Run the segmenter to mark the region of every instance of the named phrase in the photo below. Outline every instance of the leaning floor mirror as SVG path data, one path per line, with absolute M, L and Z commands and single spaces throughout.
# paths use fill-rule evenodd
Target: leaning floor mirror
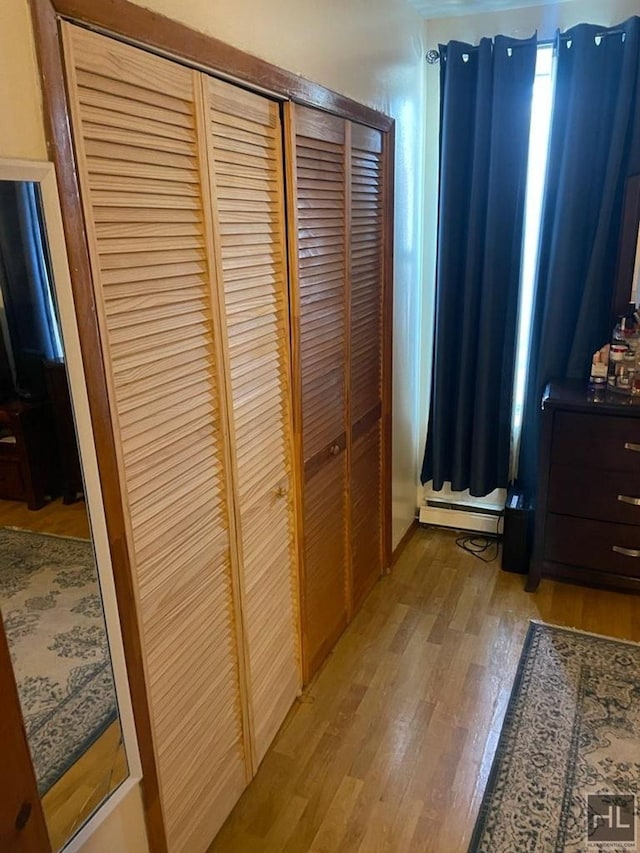
M 116 672 L 124 669 L 121 649 L 114 640 L 117 628 L 114 594 L 109 582 L 109 554 L 82 378 L 69 385 L 70 373 L 81 371 L 80 356 L 71 322 L 61 323 L 62 294 L 58 292 L 50 225 L 40 180 L 2 179 L 21 174 L 19 166 L 0 168 L 0 608 L 38 791 L 52 850 L 61 850 L 130 775 L 129 739 L 125 735 L 122 716 L 131 717 L 127 696 L 116 685 Z M 50 191 L 54 188 L 53 168 L 47 163 L 41 174 Z M 22 174 L 32 172 L 38 168 L 25 164 Z

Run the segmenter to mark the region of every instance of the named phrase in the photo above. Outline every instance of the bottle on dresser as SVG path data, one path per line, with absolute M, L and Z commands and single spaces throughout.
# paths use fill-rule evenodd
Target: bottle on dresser
M 624 393 L 640 393 L 640 325 L 635 304 L 631 303 L 625 315 L 620 316 L 613 331 L 609 352 L 607 382 L 609 389 Z
M 607 386 L 608 366 L 600 351 L 594 354 L 591 366 L 588 389 L 589 391 L 589 399 L 593 402 L 605 402 L 605 391 Z

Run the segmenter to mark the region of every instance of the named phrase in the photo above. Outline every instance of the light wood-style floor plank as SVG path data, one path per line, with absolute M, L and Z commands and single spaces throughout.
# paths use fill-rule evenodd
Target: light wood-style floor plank
M 640 596 L 543 581 L 535 594 L 524 593 L 524 577 L 500 571 L 498 560 L 488 565 L 456 548 L 454 532 L 421 527 L 410 541 L 391 575 L 380 580 L 314 681 L 292 709 L 258 773 L 210 848 L 210 853 L 272 853 L 465 853 L 494 755 L 529 618 L 636 641 L 640 640 Z
M 106 730 L 69 769 L 41 799 L 53 851 L 59 851 L 81 827 L 93 812 L 128 775 L 128 770 L 119 721 L 115 721 Z
M 39 510 L 29 510 L 25 502 L 17 501 L 0 500 L 0 527 L 14 527 L 25 530 L 86 539 L 90 538 L 89 522 L 85 502 L 80 500 L 68 505 L 63 504 L 62 497 L 48 503 Z

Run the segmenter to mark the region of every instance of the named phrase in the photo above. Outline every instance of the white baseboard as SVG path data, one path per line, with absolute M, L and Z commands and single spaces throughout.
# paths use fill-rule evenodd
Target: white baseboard
M 418 490 L 419 520 L 421 524 L 428 524 L 481 533 L 502 533 L 502 518 L 506 497 L 506 489 L 497 489 L 492 493 L 480 498 L 470 495 L 468 491 L 453 491 L 447 482 L 441 490 L 433 490 L 431 481 Z
M 428 507 L 424 505 L 420 507 L 419 518 L 419 523 L 447 527 L 474 532 L 492 534 L 502 534 L 503 522 L 502 516 L 445 508 Z

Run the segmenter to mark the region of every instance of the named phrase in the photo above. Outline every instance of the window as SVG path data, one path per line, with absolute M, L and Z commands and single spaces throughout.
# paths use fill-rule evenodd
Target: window
M 534 291 L 541 226 L 542 208 L 547 165 L 553 98 L 553 87 L 554 51 L 552 45 L 543 45 L 538 48 L 533 96 L 528 165 L 520 294 L 512 420 L 511 464 L 510 479 L 515 479 L 520 445 L 525 391 L 529 358 Z

